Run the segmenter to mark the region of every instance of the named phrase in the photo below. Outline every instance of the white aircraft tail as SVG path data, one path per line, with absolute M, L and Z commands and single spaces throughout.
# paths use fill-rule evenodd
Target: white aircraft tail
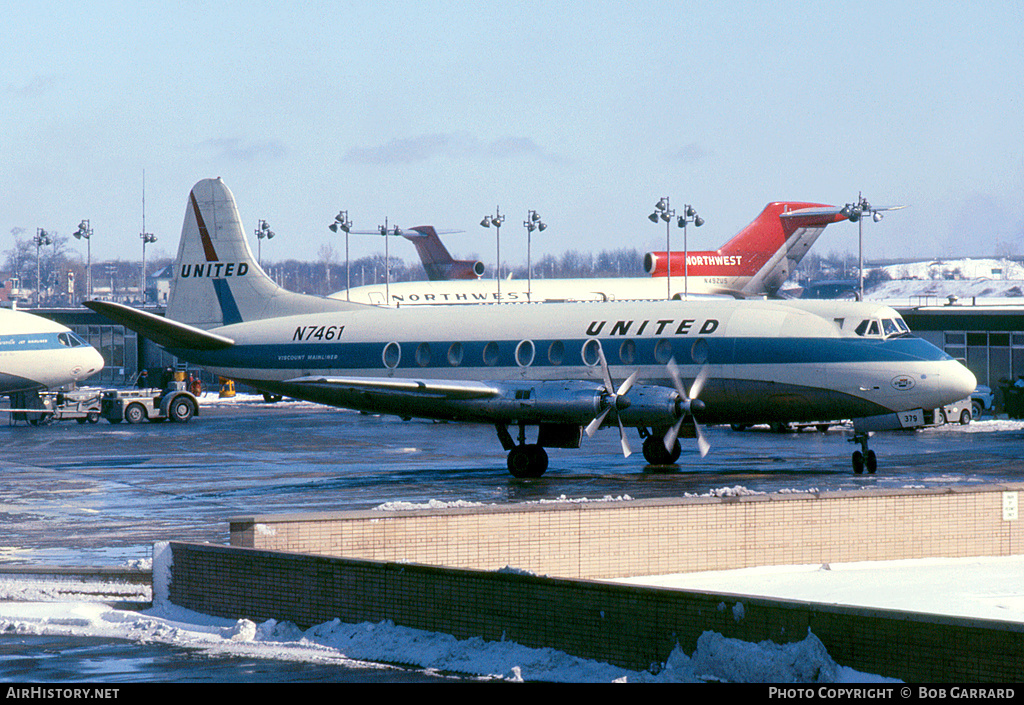
M 202 180 L 192 188 L 187 205 L 166 314 L 169 319 L 204 329 L 209 329 L 241 322 L 294 314 L 345 309 L 359 306 L 341 301 L 290 292 L 277 285 L 260 267 L 249 247 L 233 195 L 220 178 Z

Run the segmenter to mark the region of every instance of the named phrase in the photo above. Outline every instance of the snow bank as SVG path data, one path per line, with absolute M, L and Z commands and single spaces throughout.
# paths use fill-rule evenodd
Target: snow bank
M 504 681 L 587 682 L 703 682 L 709 680 L 739 682 L 881 682 L 885 679 L 863 674 L 837 665 L 812 633 L 796 644 L 778 645 L 768 642 L 749 644 L 709 632 L 702 635 L 692 656 L 676 648 L 665 663 L 648 671 L 635 671 L 574 656 L 549 648 L 529 648 L 510 641 L 487 641 L 477 638 L 459 640 L 452 636 L 399 626 L 389 621 L 353 624 L 333 620 L 303 631 L 291 623 L 272 620 L 257 624 L 249 620 L 228 620 L 206 616 L 164 603 L 142 613 L 115 609 L 101 603 L 73 602 L 0 602 L 0 634 L 17 634 L 109 638 L 145 643 L 156 642 L 191 649 L 210 657 L 231 656 L 352 665 L 370 662 L 457 673 Z

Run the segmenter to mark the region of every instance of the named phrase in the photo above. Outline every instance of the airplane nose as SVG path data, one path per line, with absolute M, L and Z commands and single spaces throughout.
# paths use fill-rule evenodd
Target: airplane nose
M 105 365 L 102 355 L 94 348 L 90 347 L 85 355 L 81 365 L 82 371 L 79 379 L 85 379 L 97 373 L 103 369 Z
M 966 366 L 959 362 L 954 362 L 955 366 L 949 380 L 951 391 L 955 391 L 955 396 L 957 400 L 965 398 L 971 395 L 975 390 L 977 386 L 977 380 L 975 376 Z

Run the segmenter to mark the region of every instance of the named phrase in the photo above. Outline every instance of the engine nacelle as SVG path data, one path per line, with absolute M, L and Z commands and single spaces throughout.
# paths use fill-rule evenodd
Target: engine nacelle
M 601 385 L 592 382 L 572 381 L 537 381 L 528 383 L 510 384 L 502 395 L 463 404 L 481 411 L 485 409 L 490 416 L 499 418 L 508 423 L 542 424 L 573 424 L 584 426 L 600 414 L 612 401 Z M 664 427 L 673 425 L 683 412 L 679 394 L 672 389 L 659 386 L 637 384 L 618 400 L 616 411 L 607 415 L 605 423 L 615 425 L 616 413 L 625 427 Z

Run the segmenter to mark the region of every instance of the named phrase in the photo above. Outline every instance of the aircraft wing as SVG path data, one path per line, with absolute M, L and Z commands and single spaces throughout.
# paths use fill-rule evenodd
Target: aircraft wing
M 475 399 L 499 396 L 503 393 L 501 389 L 481 382 L 450 380 L 429 380 L 378 378 L 342 377 L 313 375 L 285 380 L 286 383 L 366 392 L 370 393 L 412 395 L 458 400 Z
M 234 346 L 235 340 L 215 334 L 147 312 L 112 302 L 96 301 L 87 301 L 82 304 L 113 321 L 132 329 L 141 335 L 164 347 L 197 350 L 215 350 Z

